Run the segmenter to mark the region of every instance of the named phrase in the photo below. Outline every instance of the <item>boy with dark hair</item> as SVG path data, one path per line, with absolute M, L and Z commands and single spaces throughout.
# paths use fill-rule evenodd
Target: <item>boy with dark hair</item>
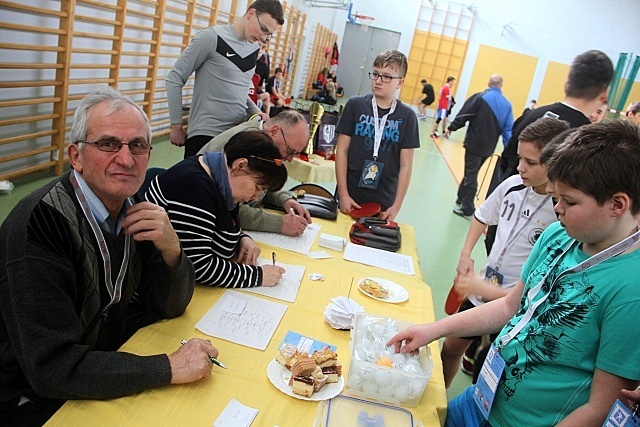
M 546 172 L 540 161 L 541 151 L 559 134 L 568 128 L 568 123 L 552 118 L 542 118 L 528 126 L 521 134 L 519 140 L 519 149 L 520 163 L 518 167 L 519 175 L 515 175 L 504 181 L 481 206 L 477 208 L 471 222 L 456 271 L 454 282 L 455 289 L 459 294 L 468 296 L 463 301 L 459 311 L 467 310 L 506 295 L 516 283 L 521 269 L 537 239 L 547 226 L 557 220 L 553 207 L 553 203 L 546 190 L 547 182 Z M 447 337 L 443 343 L 442 356 L 445 384 L 448 389 L 460 366 L 460 359 L 474 341 L 480 341 L 480 337 Z M 488 225 L 497 225 L 496 244 L 487 258 L 486 263 L 477 277 L 474 271 L 474 261 L 471 257 L 472 250 Z M 474 368 L 474 354 L 466 353 L 462 362 L 463 372 L 471 374 Z
M 396 91 L 402 87 L 407 70 L 407 57 L 397 50 L 384 51 L 374 59 L 373 70 L 369 75 L 373 94 L 353 97 L 347 102 L 335 130 L 339 133 L 336 149 L 336 178 L 341 212 L 347 213 L 367 202 L 379 203 L 382 209 L 381 218 L 393 221 L 399 212 L 408 189 L 411 175 L 414 148 L 419 147 L 417 119 L 414 111 L 396 99 Z
M 423 120 L 426 120 L 427 116 L 426 107 L 431 105 L 435 100 L 435 95 L 434 90 L 432 85 L 427 82 L 428 81 L 422 78 L 421 83 L 423 87 L 421 94 L 426 96 L 418 101 L 419 115 L 418 117 Z
M 569 122 L 571 128 L 590 124 L 589 115 L 603 105 L 607 100 L 607 89 L 613 77 L 614 71 L 612 62 L 602 51 L 590 50 L 577 56 L 572 63 L 565 86 L 565 99 L 561 102 L 539 107 L 530 111 L 517 120 L 514 124 L 512 136 L 504 151 L 498 164 L 499 172 L 498 180 L 490 191 L 500 182 L 517 172 L 517 144 L 509 144 L 512 142 L 516 142 L 521 131 L 531 123 L 541 117 L 550 116 Z
M 274 72 L 274 75 L 270 77 L 267 81 L 266 86 L 266 90 L 269 94 L 271 103 L 277 107 L 282 107 L 285 103 L 285 99 L 280 90 L 283 73 L 281 68 L 277 67 Z
M 637 216 L 640 210 L 640 129 L 624 121 L 605 121 L 580 128 L 569 136 L 549 160 L 547 172 L 553 194 L 558 200 L 554 210 L 559 214 L 559 222 L 549 226 L 539 238 L 522 270 L 519 281 L 507 296 L 429 325 L 415 325 L 393 337 L 388 343 L 403 353 L 411 352 L 439 337 L 493 333 L 504 325 L 483 366 L 498 378 L 491 394 L 483 396 L 483 401 L 492 400 L 487 419 L 493 427 L 518 425 L 537 426 L 601 426 L 616 398 L 624 399 L 620 389 L 634 389 L 640 381 L 640 346 L 635 345 L 632 337 L 640 336 L 640 322 L 636 321 L 640 293 L 635 272 L 640 270 L 640 234 Z M 481 389 L 472 386 L 449 403 L 446 426 L 478 425 L 484 420 L 480 408 L 474 401 Z M 498 361 L 504 362 L 503 369 L 494 369 Z
M 182 53 L 166 77 L 167 97 L 171 125 L 170 134 L 171 143 L 178 146 L 185 146 L 185 158 L 195 155 L 211 138 L 240 123 L 253 114 L 261 114 L 265 120 L 267 115 L 261 112 L 249 97 L 248 90 L 251 86 L 260 43 L 266 43 L 284 22 L 282 6 L 278 0 L 257 0 L 249 6 L 244 16 L 232 23 L 203 29 L 199 31 Z M 182 110 L 182 89 L 193 72 L 196 73 L 188 126 L 188 136 L 183 127 Z

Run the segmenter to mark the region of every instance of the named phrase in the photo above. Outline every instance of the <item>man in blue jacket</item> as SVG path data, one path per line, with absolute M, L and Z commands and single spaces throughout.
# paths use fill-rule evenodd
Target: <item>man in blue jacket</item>
M 504 143 L 508 142 L 511 137 L 513 122 L 513 115 L 511 103 L 502 95 L 503 78 L 497 74 L 493 74 L 489 80 L 487 89 L 473 95 L 466 101 L 458 115 L 448 127 L 446 134 L 447 139 L 452 132 L 464 127 L 469 121 L 469 127 L 463 145 L 465 149 L 464 168 L 464 176 L 458 189 L 456 202 L 460 207 L 453 210 L 456 215 L 470 217 L 475 210 L 474 199 L 478 185 L 477 178 L 479 170 L 487 158 L 494 152 L 498 138 L 501 134 Z

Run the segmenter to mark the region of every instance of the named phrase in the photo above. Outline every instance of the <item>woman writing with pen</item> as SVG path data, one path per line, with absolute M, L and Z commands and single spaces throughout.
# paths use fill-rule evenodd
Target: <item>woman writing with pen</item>
M 256 266 L 260 250 L 250 237 L 241 231 L 238 216 L 238 204 L 258 199 L 264 191 L 276 191 L 282 188 L 287 179 L 287 172 L 280 151 L 269 136 L 259 131 L 246 131 L 234 135 L 225 146 L 223 153 L 207 152 L 202 155 L 185 159 L 156 177 L 145 194 L 146 199 L 161 206 L 168 212 L 169 218 L 187 255 L 194 265 L 197 283 L 228 288 L 241 288 L 276 285 L 284 273 L 284 269 L 274 265 Z

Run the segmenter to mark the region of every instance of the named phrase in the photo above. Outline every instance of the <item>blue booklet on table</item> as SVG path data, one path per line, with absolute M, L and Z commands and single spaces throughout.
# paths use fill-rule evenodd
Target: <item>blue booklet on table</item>
M 311 354 L 315 351 L 319 351 L 323 349 L 321 348 L 327 347 L 336 353 L 337 347 L 302 335 L 298 333 L 292 331 L 288 331 L 282 342 L 278 348 L 282 348 L 282 346 L 286 344 L 290 344 L 297 347 L 301 351 L 308 352 L 306 353 Z

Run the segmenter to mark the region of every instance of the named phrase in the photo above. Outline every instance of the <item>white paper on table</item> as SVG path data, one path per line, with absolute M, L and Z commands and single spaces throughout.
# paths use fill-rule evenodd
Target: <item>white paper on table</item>
M 252 423 L 258 413 L 258 409 L 251 408 L 241 403 L 234 398 L 232 398 L 223 411 L 213 424 L 213 427 L 249 427 Z
M 310 250 L 320 230 L 320 224 L 313 223 L 308 225 L 302 235 L 296 237 L 288 236 L 278 233 L 263 232 L 257 231 L 246 231 L 247 234 L 256 241 L 262 242 L 270 245 L 302 254 L 307 254 Z
M 326 252 L 327 251 L 322 250 L 320 251 L 309 252 L 307 255 L 312 258 L 315 259 L 326 259 L 331 258 L 333 257 Z
M 332 303 L 328 304 L 324 313 L 325 320 L 335 329 L 350 329 L 352 326 L 352 322 L 355 315 L 356 314 L 364 311 L 364 308 L 351 299 L 340 295 L 339 297 L 331 299 Z
M 286 271 L 276 286 L 270 287 L 264 287 L 244 288 L 243 291 L 255 293 L 290 302 L 294 302 L 296 298 L 305 272 L 306 266 L 302 266 L 292 265 L 276 262 L 276 265 L 284 268 Z M 259 258 L 257 264 L 260 265 L 271 265 L 272 261 L 263 258 Z
M 389 270 L 409 275 L 415 275 L 413 261 L 412 257 L 387 251 L 354 244 L 348 242 L 344 254 L 343 259 L 368 265 L 375 266 Z
M 270 301 L 232 290 L 227 290 L 220 298 L 197 323 L 195 327 L 205 334 L 257 349 L 265 350 L 287 308 L 284 304 Z M 241 314 L 234 314 L 224 311 L 228 303 L 236 303 L 236 299 L 246 300 L 246 305 Z
M 227 295 L 226 304 L 222 308 L 223 311 L 227 313 L 241 315 L 246 307 L 247 301 L 245 300 L 236 298 L 231 295 Z
M 342 251 L 346 245 L 346 239 L 339 236 L 330 235 L 325 233 L 321 233 L 319 240 L 319 246 L 329 248 L 338 251 Z

